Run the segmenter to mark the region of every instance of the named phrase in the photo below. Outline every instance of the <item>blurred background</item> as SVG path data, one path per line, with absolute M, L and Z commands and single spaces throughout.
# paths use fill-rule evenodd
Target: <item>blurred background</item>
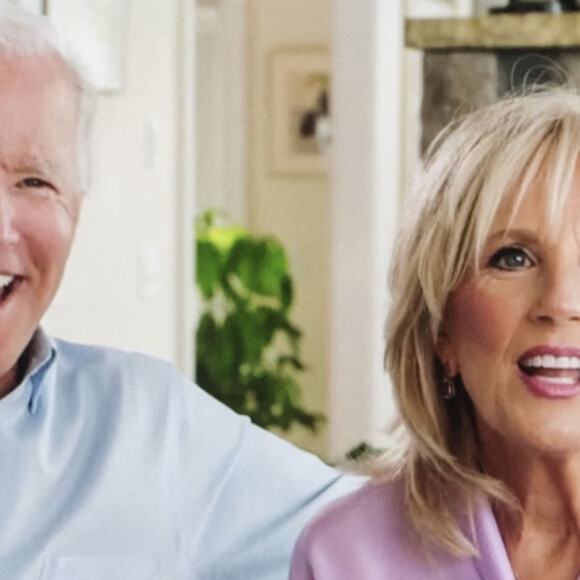
M 104 63 L 95 129 L 93 179 L 63 286 L 44 323 L 49 332 L 65 338 L 150 353 L 175 363 L 185 375 L 207 381 L 208 390 L 224 388 L 222 395 L 292 441 L 333 462 L 363 442 L 380 447 L 384 428 L 392 414 L 389 384 L 382 367 L 384 316 L 388 305 L 387 271 L 401 204 L 419 162 L 424 127 L 460 110 L 453 99 L 442 107 L 439 92 L 464 90 L 463 75 L 488 79 L 493 67 L 475 68 L 461 60 L 447 62 L 430 92 L 424 87 L 429 50 L 435 59 L 450 48 L 489 58 L 490 8 L 504 8 L 509 3 L 475 0 L 143 0 L 21 0 L 30 10 L 43 11 L 70 35 L 76 36 L 82 51 L 90 30 L 101 49 L 88 54 L 89 60 Z M 549 18 L 563 18 L 560 2 L 530 2 L 526 7 L 545 29 Z M 500 15 L 508 39 L 530 23 Z M 450 34 L 464 31 L 476 37 L 477 50 Z M 480 96 L 498 92 L 477 86 L 468 90 Z M 426 112 L 425 95 L 432 99 L 430 112 Z

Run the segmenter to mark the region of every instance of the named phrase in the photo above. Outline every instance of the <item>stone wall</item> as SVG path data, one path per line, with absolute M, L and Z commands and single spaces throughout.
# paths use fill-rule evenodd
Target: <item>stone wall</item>
M 571 84 L 580 88 L 580 14 L 555 15 L 527 14 L 516 15 L 489 16 L 480 18 L 421 21 L 408 21 L 406 28 L 406 46 L 424 50 L 423 67 L 423 91 L 421 113 L 421 152 L 425 151 L 437 134 L 454 118 L 491 103 L 507 93 L 517 92 L 540 84 Z

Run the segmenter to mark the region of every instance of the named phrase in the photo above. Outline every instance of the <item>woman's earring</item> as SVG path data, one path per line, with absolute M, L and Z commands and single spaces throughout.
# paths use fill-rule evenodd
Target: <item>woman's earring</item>
M 454 398 L 456 393 L 455 382 L 453 377 L 447 376 L 443 380 L 444 392 L 443 396 L 444 400 L 450 400 Z

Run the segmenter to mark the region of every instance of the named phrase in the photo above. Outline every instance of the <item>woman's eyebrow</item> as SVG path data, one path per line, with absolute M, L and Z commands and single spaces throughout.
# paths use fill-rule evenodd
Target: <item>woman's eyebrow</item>
M 539 239 L 538 233 L 530 229 L 520 228 L 506 228 L 494 232 L 488 236 L 487 241 L 495 241 L 503 239 L 510 239 L 530 243 L 537 243 Z

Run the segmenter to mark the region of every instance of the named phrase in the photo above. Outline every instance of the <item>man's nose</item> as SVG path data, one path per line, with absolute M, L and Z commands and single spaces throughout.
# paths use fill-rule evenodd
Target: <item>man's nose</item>
M 19 234 L 16 225 L 16 213 L 15 201 L 10 194 L 0 187 L 0 245 L 14 244 L 18 240 Z
M 533 316 L 536 321 L 545 322 L 556 324 L 572 320 L 580 321 L 580 255 L 575 254 L 567 259 L 561 259 L 556 262 L 544 267 L 533 312 Z

